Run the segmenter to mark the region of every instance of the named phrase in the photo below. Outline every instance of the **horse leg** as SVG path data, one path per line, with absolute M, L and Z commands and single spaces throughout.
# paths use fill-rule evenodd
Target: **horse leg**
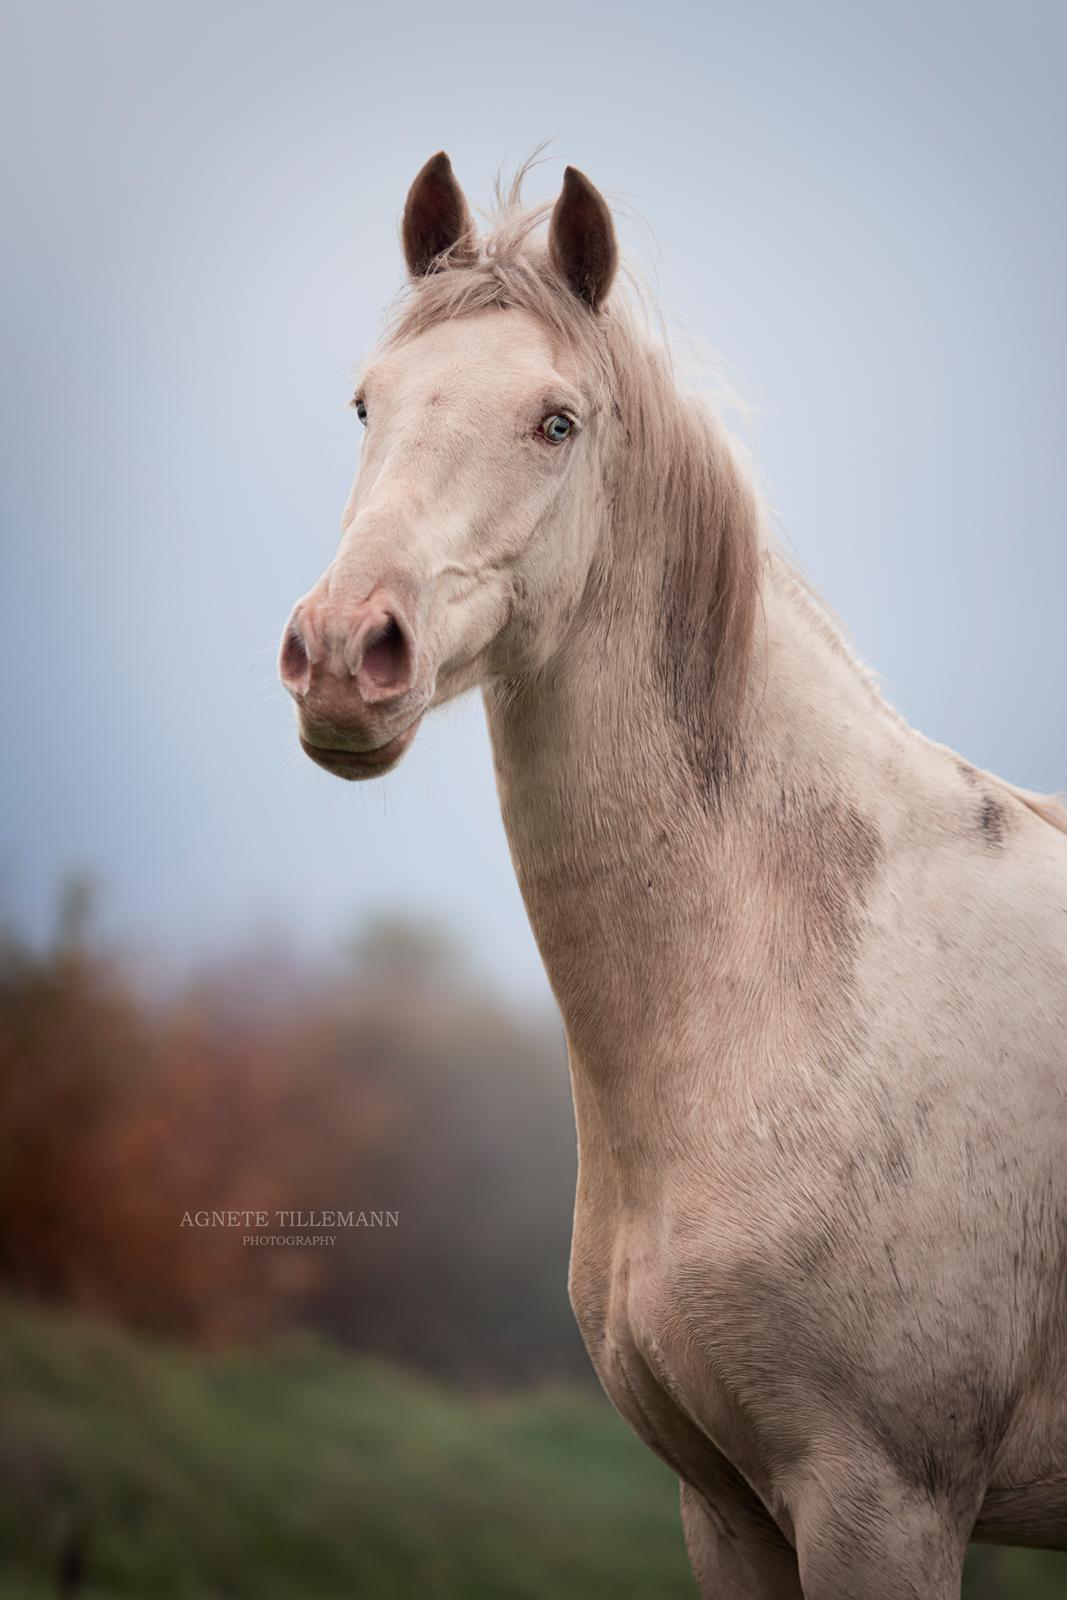
M 947 1506 L 936 1503 L 922 1487 L 906 1483 L 891 1465 L 867 1462 L 858 1468 L 838 1458 L 818 1465 L 801 1489 L 793 1506 L 797 1553 L 804 1600 L 959 1600 L 968 1532 Z
M 702 1600 L 803 1600 L 794 1551 L 754 1495 L 747 1499 L 731 1495 L 717 1496 L 713 1504 L 683 1481 L 681 1485 L 681 1511 L 686 1547 Z

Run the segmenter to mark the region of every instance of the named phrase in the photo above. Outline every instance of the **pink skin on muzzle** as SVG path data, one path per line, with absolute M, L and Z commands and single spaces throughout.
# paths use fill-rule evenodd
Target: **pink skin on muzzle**
M 283 636 L 279 661 L 280 678 L 298 706 L 301 745 L 307 755 L 332 774 L 353 780 L 378 776 L 396 763 L 411 744 L 428 697 L 419 693 L 419 670 L 414 631 L 397 594 L 381 585 L 356 606 L 333 599 L 324 581 L 294 608 Z

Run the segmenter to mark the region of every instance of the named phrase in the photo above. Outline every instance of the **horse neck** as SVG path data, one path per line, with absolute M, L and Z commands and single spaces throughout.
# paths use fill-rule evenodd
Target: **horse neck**
M 807 926 L 811 905 L 823 906 L 832 939 L 840 905 L 878 857 L 882 774 L 901 765 L 909 732 L 887 707 L 782 559 L 764 550 L 757 564 L 758 602 L 747 677 L 726 725 L 688 728 L 663 671 L 663 564 L 652 529 L 624 551 L 606 528 L 601 546 L 609 553 L 564 644 L 543 672 L 519 686 L 496 686 L 486 698 L 503 817 L 528 914 L 566 1023 L 575 1071 L 609 1085 L 619 1059 L 638 1061 L 651 1084 L 705 1048 L 709 1014 L 724 1028 L 736 996 L 797 983 L 797 966 L 820 957 Z

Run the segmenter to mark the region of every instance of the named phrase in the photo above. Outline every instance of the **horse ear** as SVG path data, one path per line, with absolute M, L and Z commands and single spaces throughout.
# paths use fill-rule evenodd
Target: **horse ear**
M 468 253 L 473 253 L 474 229 L 465 198 L 455 178 L 448 156 L 442 151 L 428 160 L 416 177 L 409 191 L 405 205 L 402 226 L 403 247 L 408 270 L 413 277 L 419 277 L 437 269 L 439 257 L 465 241 Z
M 580 171 L 568 165 L 565 171 L 562 190 L 552 213 L 549 234 L 549 250 L 552 263 L 568 283 L 574 293 L 595 311 L 601 306 L 611 286 L 618 264 L 618 251 L 611 213 L 602 195 Z

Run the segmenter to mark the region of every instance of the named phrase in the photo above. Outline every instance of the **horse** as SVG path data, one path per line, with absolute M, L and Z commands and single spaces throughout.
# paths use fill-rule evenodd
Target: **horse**
M 678 385 L 668 346 L 621 273 L 612 211 L 591 181 L 569 166 L 554 205 L 524 207 L 517 184 L 479 234 L 445 153 L 426 163 L 408 193 L 400 231 L 409 278 L 353 396 L 366 433 L 335 559 L 286 622 L 279 661 L 307 756 L 345 780 L 379 776 L 400 761 L 428 708 L 482 687 L 503 820 L 532 928 L 565 1023 L 580 1155 L 568 1291 L 595 1370 L 614 1406 L 679 1479 L 684 1537 L 701 1595 L 719 1600 L 948 1600 L 959 1595 L 968 1540 L 1067 1549 L 1067 814 L 1055 799 L 1019 789 L 917 733 L 889 705 L 828 612 L 777 546 L 749 465 L 707 399 Z

